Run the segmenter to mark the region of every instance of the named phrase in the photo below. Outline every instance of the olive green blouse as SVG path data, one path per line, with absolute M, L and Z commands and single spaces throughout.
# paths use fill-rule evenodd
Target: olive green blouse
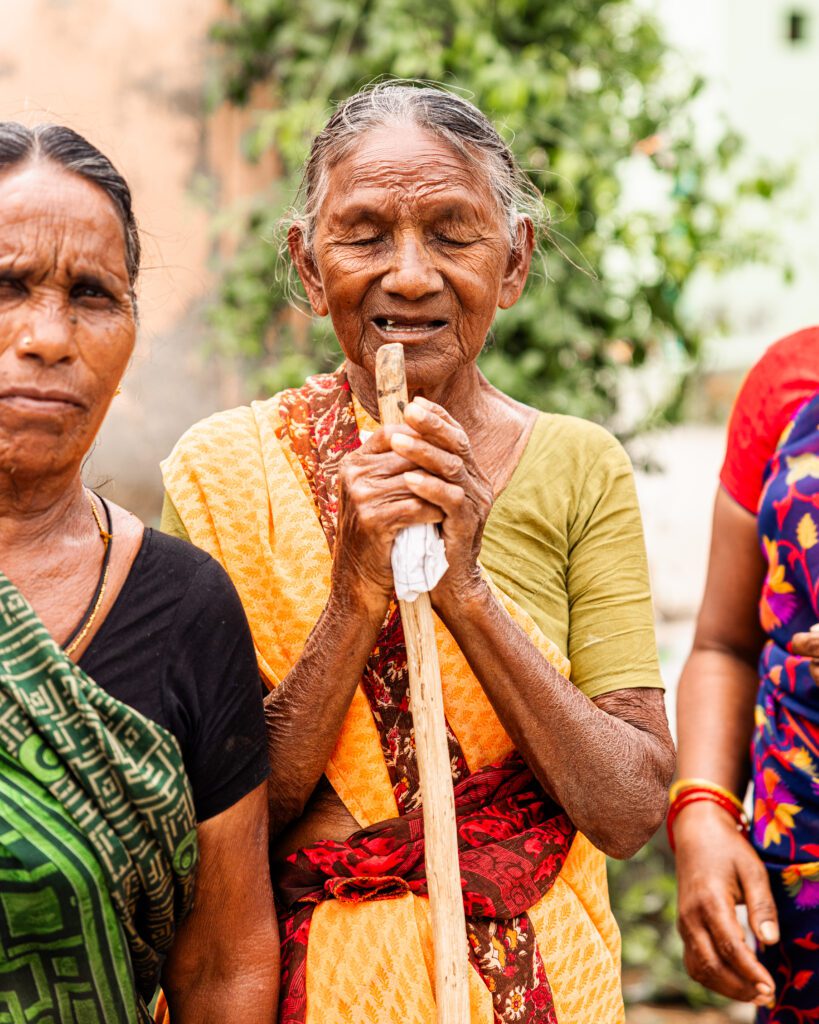
M 529 613 L 544 633 L 571 659 L 573 683 L 590 698 L 621 689 L 641 687 L 661 688 L 644 540 L 631 465 L 623 448 L 604 428 L 579 418 L 543 413 L 538 418 L 519 463 L 505 489 L 498 495 L 485 527 L 480 561 L 499 587 Z M 165 496 L 161 527 L 166 532 L 188 540 L 187 532 L 169 497 Z

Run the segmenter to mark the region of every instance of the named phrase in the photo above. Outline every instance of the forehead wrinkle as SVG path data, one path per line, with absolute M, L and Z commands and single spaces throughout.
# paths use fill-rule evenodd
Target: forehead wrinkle
M 116 287 L 125 286 L 128 281 L 124 237 L 117 222 L 115 233 L 111 230 L 115 224 L 99 225 L 99 218 L 86 213 L 68 211 L 50 205 L 29 215 L 22 206 L 23 217 L 17 220 L 6 220 L 0 229 L 0 260 L 5 267 L 19 272 L 24 271 L 42 280 L 52 271 L 71 280 L 90 273 Z M 39 242 L 45 237 L 45 249 Z
M 344 168 L 342 192 L 348 194 L 360 188 L 387 189 L 413 193 L 425 190 L 459 186 L 467 190 L 475 185 L 474 177 L 460 160 L 443 161 L 431 153 L 429 163 L 419 165 L 415 160 L 408 163 L 391 158 L 368 161 L 362 164 L 361 160 L 353 162 L 353 167 Z M 337 169 L 342 170 L 343 162 Z M 433 160 L 438 166 L 432 166 Z

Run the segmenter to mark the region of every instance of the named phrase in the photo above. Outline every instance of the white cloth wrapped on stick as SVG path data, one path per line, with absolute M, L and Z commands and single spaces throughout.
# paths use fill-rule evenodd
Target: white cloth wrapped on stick
M 391 553 L 391 559 L 396 595 L 400 601 L 414 602 L 420 594 L 431 591 L 438 583 L 448 569 L 444 542 L 435 524 L 416 524 L 402 529 L 397 535 Z M 363 444 L 371 436 L 371 432 L 361 431 L 360 437 Z
M 435 524 L 416 524 L 404 528 L 397 534 L 391 553 L 391 559 L 396 595 L 400 601 L 414 602 L 419 594 L 431 591 L 442 578 L 448 567 L 444 542 L 437 529 Z

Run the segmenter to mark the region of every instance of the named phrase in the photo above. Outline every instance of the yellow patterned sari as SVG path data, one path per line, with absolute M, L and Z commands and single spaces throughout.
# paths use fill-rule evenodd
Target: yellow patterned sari
M 332 559 L 309 462 L 304 457 L 305 435 L 326 436 L 347 416 L 346 428 L 373 429 L 374 425 L 349 395 L 343 373 L 311 379 L 303 389 L 214 416 L 194 427 L 183 437 L 162 467 L 166 489 L 191 540 L 222 562 L 240 593 L 252 629 L 260 670 L 272 687 L 284 679 L 297 660 L 329 594 Z M 304 978 L 308 1024 L 427 1022 L 435 1019 L 431 932 L 426 898 L 407 892 L 393 899 L 365 903 L 326 899 L 313 912 Z M 557 1020 L 562 1024 L 622 1024 L 624 1017 L 620 990 L 619 935 L 609 907 L 603 854 L 578 833 L 558 876 L 545 896 L 527 910 L 553 995 Z M 325 773 L 330 783 L 362 829 L 398 816 L 400 808 L 371 706 L 361 685 L 355 694 Z M 468 664 L 442 622 L 436 623 L 446 716 L 470 772 L 505 760 L 513 751 L 512 744 Z M 568 677 L 569 663 L 523 611 L 495 587 L 497 597 L 548 660 Z M 472 1024 L 519 1018 L 500 1013 L 484 980 L 473 970 L 470 994 Z

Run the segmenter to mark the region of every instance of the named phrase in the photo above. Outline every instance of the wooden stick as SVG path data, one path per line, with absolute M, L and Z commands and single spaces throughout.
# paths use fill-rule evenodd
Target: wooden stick
M 399 601 L 408 658 L 411 703 L 422 798 L 425 836 L 425 854 L 435 958 L 435 983 L 438 1024 L 468 1024 L 470 1017 L 467 946 L 458 855 L 454 799 L 449 752 L 446 734 L 441 681 L 431 602 L 428 593 L 421 593 L 414 602 Z M 381 423 L 386 425 L 403 422 L 403 406 L 408 400 L 402 344 L 394 343 L 379 347 L 376 360 L 376 382 Z

